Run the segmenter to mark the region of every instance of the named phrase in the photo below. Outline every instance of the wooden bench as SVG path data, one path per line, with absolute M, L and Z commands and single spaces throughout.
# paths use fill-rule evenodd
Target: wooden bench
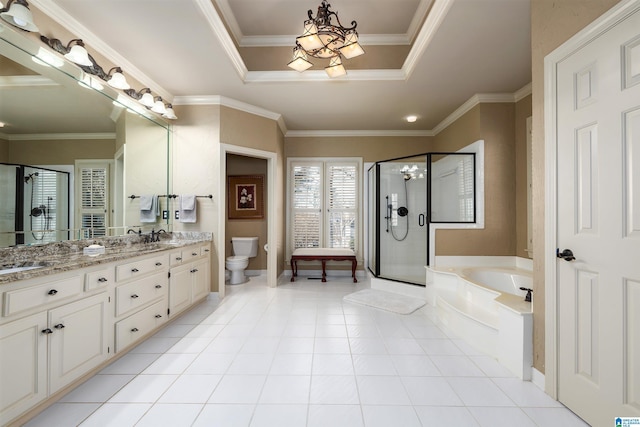
M 294 251 L 291 258 L 291 264 L 292 274 L 291 281 L 294 282 L 297 275 L 297 261 L 321 261 L 322 267 L 322 282 L 326 282 L 326 261 L 350 261 L 352 264 L 352 272 L 353 282 L 357 283 L 356 274 L 357 261 L 354 251 L 347 249 L 319 248 L 299 248 Z

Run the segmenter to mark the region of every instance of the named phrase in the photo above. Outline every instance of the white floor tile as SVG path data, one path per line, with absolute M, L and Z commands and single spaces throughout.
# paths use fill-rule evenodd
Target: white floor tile
M 221 375 L 182 375 L 175 381 L 159 399 L 157 403 L 206 403 L 221 379 Z
M 195 360 L 188 366 L 184 372 L 184 374 L 193 375 L 203 375 L 224 374 L 235 358 L 235 354 L 219 353 L 205 353 L 203 352 L 195 358 Z
M 149 410 L 140 420 L 135 427 L 190 427 L 196 418 L 204 405 L 200 404 L 154 404 Z
M 358 405 L 311 405 L 309 406 L 307 427 L 363 427 L 363 421 L 361 407 Z
M 318 314 L 316 321 L 318 325 L 345 325 L 345 316 L 342 314 L 327 314 L 321 313 L 323 314 Z M 346 334 L 346 327 L 344 330 Z
M 387 406 L 379 405 L 373 406 L 367 405 L 363 405 L 362 410 L 364 417 L 366 427 L 387 427 L 391 426 L 414 427 L 420 427 L 422 426 L 412 406 Z M 456 425 L 448 422 L 440 425 L 448 425 Z M 431 425 L 436 426 L 436 424 Z
M 312 322 L 308 324 L 304 323 L 296 323 L 288 325 L 283 332 L 283 337 L 305 337 L 310 338 L 315 337 L 315 332 L 316 328 L 315 321 L 315 315 L 314 313 Z
M 359 404 L 358 392 L 356 382 L 354 376 L 312 376 L 311 382 L 310 403 L 313 404 Z
M 184 324 L 179 324 L 171 323 L 152 336 L 158 338 L 173 337 L 177 337 L 181 338 L 185 336 L 193 329 L 194 329 L 194 325 Z
M 78 426 L 82 421 L 99 408 L 100 404 L 90 403 L 55 403 L 46 410 L 25 424 L 24 427 L 41 427 L 64 426 Z
M 275 354 L 269 373 L 271 375 L 310 375 L 312 368 L 313 354 Z
M 209 344 L 203 351 L 203 353 L 226 353 L 233 354 L 238 353 L 246 341 L 246 337 L 222 337 L 218 336 L 212 340 Z
M 490 407 L 468 407 L 469 410 L 478 422 L 481 427 L 511 427 L 515 426 L 522 427 L 536 427 L 536 425 L 520 408 Z M 564 424 L 549 424 L 543 426 L 561 425 L 564 427 Z
M 151 364 L 160 357 L 160 354 L 150 353 L 152 354 L 136 353 L 129 352 L 100 371 L 100 374 L 139 374 Z
M 313 358 L 312 373 L 314 375 L 354 375 L 354 369 L 351 356 L 347 354 L 314 354 Z
M 494 378 L 493 382 L 497 384 L 499 388 L 513 400 L 519 407 L 558 407 L 563 408 L 562 404 L 552 398 L 531 382 L 522 381 L 516 378 Z
M 67 394 L 58 401 L 61 402 L 90 403 L 102 403 L 106 401 L 135 377 L 134 375 L 96 375 Z
M 466 406 L 488 406 L 492 407 L 509 406 L 516 406 L 514 402 L 503 392 L 488 378 L 452 378 L 447 379 L 449 383 L 462 400 Z
M 349 338 L 349 342 L 352 354 L 362 354 L 383 355 L 388 354 L 386 346 L 383 340 L 379 337 L 377 338 Z
M 412 338 L 385 338 L 385 343 L 389 354 L 411 354 L 418 355 L 425 354 L 425 352 L 416 339 Z
M 556 425 L 564 427 L 588 427 L 589 425 L 568 409 L 564 407 L 560 408 L 521 408 L 538 426 L 554 426 Z
M 344 324 L 339 325 L 329 324 L 317 324 L 316 328 L 316 332 L 315 337 L 342 338 L 347 338 L 347 330 Z
M 131 403 L 106 403 L 79 425 L 83 427 L 127 427 L 134 426 L 137 422 L 149 409 L 152 405 L 151 404 Z M 57 424 L 51 423 L 50 426 L 58 425 L 63 426 L 63 425 L 70 426 L 78 424 Z
M 443 376 L 452 377 L 484 377 L 486 376 L 483 371 L 474 364 L 468 356 L 430 356 L 431 359 Z
M 248 427 L 252 417 L 255 405 L 227 404 L 206 404 L 193 424 L 193 427 L 210 427 L 214 426 L 235 427 Z
M 412 405 L 400 377 L 382 376 L 358 376 L 357 381 L 359 392 L 360 400 L 363 405 Z
M 227 370 L 227 374 L 268 374 L 269 372 L 274 355 L 272 354 L 238 354 Z
M 131 381 L 110 399 L 109 402 L 114 403 L 154 403 L 171 385 L 177 379 L 177 375 L 139 375 Z
M 275 353 L 278 347 L 281 338 L 271 337 L 248 337 L 240 351 L 240 353 L 249 354 L 260 354 Z
M 174 337 L 151 337 L 132 349 L 129 353 L 164 353 L 168 350 L 180 340 L 180 338 Z
M 514 374 L 510 372 L 507 368 L 502 365 L 494 358 L 490 356 L 469 356 L 470 359 L 483 371 L 486 376 L 494 378 L 507 378 L 514 377 Z
M 265 384 L 263 388 L 259 402 L 261 404 L 308 404 L 309 399 L 311 376 L 293 376 L 277 375 L 267 377 Z
M 372 316 L 360 314 L 344 314 L 345 324 L 350 325 L 357 325 L 374 324 L 374 320 Z
M 225 375 L 220 381 L 217 387 L 211 396 L 208 403 L 229 403 L 252 404 L 257 403 L 267 376 L 259 375 Z
M 424 355 L 391 355 L 392 360 L 398 375 L 403 376 L 441 376 L 440 372 L 428 356 Z
M 463 351 L 450 340 L 448 339 L 419 339 L 418 342 L 424 350 L 426 354 L 431 355 L 464 355 Z
M 188 366 L 194 361 L 197 356 L 196 354 L 171 354 L 167 353 L 160 356 L 159 358 L 143 371 L 143 374 L 182 374 Z
M 387 355 L 353 355 L 353 365 L 356 375 L 390 375 L 394 376 L 398 374 L 391 357 Z
M 277 349 L 277 353 L 313 353 L 314 349 L 314 339 L 310 337 L 283 337 L 280 341 Z
M 349 342 L 347 338 L 338 338 L 316 337 L 314 345 L 314 352 L 317 354 L 350 354 Z
M 353 325 L 349 324 L 346 327 L 349 338 L 380 338 L 381 336 L 380 332 L 375 324 L 365 324 Z
M 463 406 L 463 403 L 453 389 L 444 378 L 432 377 L 402 377 L 402 381 L 406 389 L 410 399 L 413 405 L 444 406 Z
M 211 343 L 212 339 L 208 337 L 204 338 L 199 338 L 185 337 L 180 339 L 177 343 L 167 350 L 167 353 L 200 353 Z
M 255 410 L 250 426 L 253 427 L 298 427 L 306 425 L 307 411 L 307 405 L 258 405 Z
M 414 406 L 416 412 L 423 426 L 453 426 L 476 427 L 479 425 L 466 407 L 429 406 Z
M 217 324 L 199 324 L 191 329 L 185 336 L 193 338 L 213 338 L 217 336 L 221 332 L 225 325 Z

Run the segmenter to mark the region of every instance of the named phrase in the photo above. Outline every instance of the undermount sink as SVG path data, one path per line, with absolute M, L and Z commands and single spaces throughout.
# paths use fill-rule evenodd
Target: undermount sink
M 46 267 L 50 265 L 49 263 L 45 262 L 19 262 L 21 263 L 7 264 L 0 266 L 0 275 L 13 273 L 31 270 Z

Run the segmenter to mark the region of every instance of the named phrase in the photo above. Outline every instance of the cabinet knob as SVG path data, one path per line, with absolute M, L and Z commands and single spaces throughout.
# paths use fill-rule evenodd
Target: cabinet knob
M 194 252 L 193 251 L 192 256 L 196 256 L 199 254 Z
M 210 252 L 210 250 L 208 249 L 204 249 L 204 252 Z
M 107 278 L 103 277 L 100 277 L 98 280 L 98 282 L 106 282 L 108 281 Z
M 162 285 L 158 285 L 160 284 L 154 286 L 156 287 L 154 288 L 158 289 L 162 288 Z
M 155 265 L 158 266 L 162 266 L 162 263 L 160 262 L 156 262 Z
M 52 334 L 53 332 L 50 328 L 46 328 L 41 331 L 43 335 L 44 334 Z
M 154 316 L 156 317 L 154 318 L 160 318 L 163 316 L 158 314 Z
M 175 258 L 177 261 L 181 261 L 182 259 L 182 257 L 177 257 Z
M 135 299 L 139 297 L 137 294 L 132 294 L 131 297 L 133 299 Z
M 64 325 L 60 323 L 60 324 L 55 325 L 54 328 L 58 329 L 62 329 L 65 328 L 65 325 Z
M 192 273 L 194 273 L 198 271 L 198 269 L 195 269 L 195 268 L 189 271 Z
M 54 289 L 50 289 L 52 290 L 48 291 L 48 295 L 55 295 L 59 292 L 58 291 Z
M 136 329 L 135 327 L 131 329 L 131 332 L 138 332 L 139 331 L 137 327 Z
M 130 270 L 134 273 L 138 272 L 140 271 L 136 268 L 134 268 Z

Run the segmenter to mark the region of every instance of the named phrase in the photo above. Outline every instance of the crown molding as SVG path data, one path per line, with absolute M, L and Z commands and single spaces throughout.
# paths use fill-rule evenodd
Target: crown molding
M 407 80 L 409 78 L 416 66 L 418 61 L 435 35 L 439 27 L 452 5 L 454 0 L 434 0 L 434 2 L 424 24 L 421 29 L 403 65 L 402 70 Z
M 481 103 L 511 103 L 515 102 L 514 94 L 476 94 L 464 103 L 442 121 L 435 127 L 433 129 L 434 135 L 436 135 L 460 118 L 474 107 Z
M 116 133 L 44 133 L 42 134 L 0 134 L 0 138 L 7 140 L 14 141 L 39 140 L 103 140 L 116 139 Z
M 244 81 L 248 72 L 248 70 L 224 24 L 217 11 L 213 5 L 211 0 L 194 0 L 203 13 L 207 21 L 217 37 L 240 78 Z
M 217 6 L 217 10 L 219 10 L 223 17 L 226 24 L 236 41 L 240 42 L 244 38 L 243 34 L 232 10 L 228 1 L 226 0 L 209 0 L 215 10 L 214 1 Z M 240 47 L 243 44 L 239 43 Z
M 414 40 L 420 29 L 429 11 L 433 4 L 434 0 L 421 0 L 419 3 L 413 18 L 409 26 L 406 36 L 410 44 L 413 39 Z
M 60 84 L 46 77 L 38 75 L 20 75 L 18 76 L 0 76 L 0 87 L 25 87 L 48 86 L 60 86 Z
M 227 107 L 276 121 L 283 134 L 287 133 L 286 125 L 281 114 L 230 98 L 213 94 L 212 96 L 179 96 L 174 99 L 173 105 L 218 105 Z
M 514 93 L 514 102 L 518 102 L 524 98 L 532 94 L 532 83 L 529 83 Z
M 354 81 L 400 81 L 405 80 L 405 76 L 402 70 L 347 70 L 347 76 L 331 79 L 324 71 L 316 70 L 306 71 L 302 73 L 295 71 L 252 71 L 248 72 L 245 79 L 245 83 L 271 83 L 275 82 L 279 83 L 290 82 L 327 82 L 331 83 L 335 82 Z
M 104 42 L 78 21 L 72 17 L 52 0 L 29 0 L 31 4 L 39 9 L 52 19 L 57 22 L 72 33 L 77 37 L 82 39 L 86 44 L 97 51 L 106 58 L 122 68 L 136 80 L 150 88 L 164 99 L 170 101 L 174 96 L 135 66 L 128 60 Z
M 410 131 L 396 130 L 311 130 L 307 131 L 301 130 L 300 131 L 290 130 L 284 135 L 288 138 L 315 137 L 386 137 L 390 136 L 401 137 L 425 137 L 434 136 L 434 132 L 427 130 Z

